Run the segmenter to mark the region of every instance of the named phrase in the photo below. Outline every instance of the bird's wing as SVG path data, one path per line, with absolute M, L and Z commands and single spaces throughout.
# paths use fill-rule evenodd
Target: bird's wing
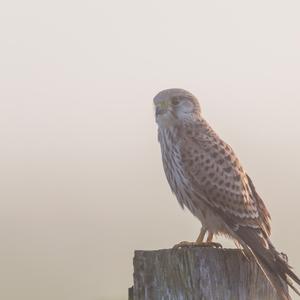
M 267 236 L 270 234 L 269 214 L 261 199 L 256 192 L 252 182 L 243 169 L 238 159 L 234 153 L 231 147 L 221 140 L 213 131 L 209 131 L 204 134 L 199 133 L 195 127 L 194 130 L 187 130 L 184 135 L 180 148 L 180 152 L 183 157 L 182 161 L 184 172 L 188 178 L 194 192 L 199 193 L 199 196 L 206 201 L 209 206 L 215 209 L 224 217 L 232 222 L 232 225 L 239 226 L 239 225 L 262 229 Z
M 299 291 L 293 286 L 293 281 L 300 285 L 300 279 L 292 270 L 288 264 L 276 250 L 270 241 L 268 237 L 270 233 L 270 216 L 262 200 L 257 193 L 251 180 L 245 172 L 230 146 L 224 142 L 210 129 L 203 135 L 193 128 L 186 131 L 180 145 L 180 150 L 182 157 L 182 167 L 194 192 L 199 196 L 199 201 L 205 201 L 212 209 L 217 214 L 222 218 L 229 229 L 228 234 L 237 240 L 247 252 L 246 253 L 254 256 L 260 266 L 267 276 L 274 287 L 277 291 L 280 299 L 291 300 L 285 287 L 284 282 L 290 286 L 300 296 Z

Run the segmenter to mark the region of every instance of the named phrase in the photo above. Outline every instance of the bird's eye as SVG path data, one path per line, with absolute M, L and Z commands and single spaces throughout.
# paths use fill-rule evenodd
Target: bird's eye
M 176 97 L 172 97 L 171 99 L 171 103 L 174 105 L 178 105 L 179 103 L 179 99 Z

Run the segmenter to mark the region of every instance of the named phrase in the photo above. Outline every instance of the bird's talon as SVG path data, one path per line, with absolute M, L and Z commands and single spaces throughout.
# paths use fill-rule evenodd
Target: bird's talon
M 173 245 L 173 249 L 191 248 L 196 247 L 208 247 L 219 248 L 217 249 L 223 248 L 221 244 L 220 243 L 210 242 L 200 242 L 202 243 L 190 242 L 184 241 L 179 243 L 174 246 Z
M 195 243 L 194 242 L 190 242 L 185 241 L 181 242 L 173 246 L 173 249 L 177 249 L 188 248 L 195 246 Z
M 206 242 L 208 243 L 203 243 L 204 245 L 204 247 L 213 247 L 219 249 L 223 248 L 221 244 L 220 243 L 212 242 Z

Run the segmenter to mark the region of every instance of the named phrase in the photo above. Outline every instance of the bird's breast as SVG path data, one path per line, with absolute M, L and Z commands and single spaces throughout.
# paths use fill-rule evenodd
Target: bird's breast
M 185 206 L 194 213 L 195 209 L 192 199 L 193 195 L 192 188 L 186 175 L 182 164 L 182 160 L 180 151 L 180 147 L 178 137 L 175 132 L 171 132 L 170 130 L 163 130 L 159 132 L 159 140 L 161 147 L 162 158 L 165 174 L 172 191 L 176 196 L 179 203 L 183 208 Z

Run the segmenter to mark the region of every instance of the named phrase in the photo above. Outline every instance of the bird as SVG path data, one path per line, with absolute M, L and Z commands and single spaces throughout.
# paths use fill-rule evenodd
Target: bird
M 300 280 L 288 263 L 285 255 L 277 251 L 270 239 L 271 231 L 271 219 L 269 211 L 258 193 L 252 180 L 243 167 L 239 159 L 230 145 L 223 141 L 212 128 L 203 116 L 199 102 L 195 96 L 187 90 L 176 88 L 161 90 L 154 98 L 155 118 L 158 128 L 158 139 L 160 146 L 164 171 L 171 190 L 175 195 L 182 208 L 187 208 L 194 216 L 200 220 L 202 227 L 199 235 L 195 242 L 182 242 L 176 245 L 175 248 L 205 246 L 217 246 L 213 241 L 213 236 L 224 235 L 231 239 L 241 248 L 247 257 L 253 257 L 279 295 L 282 300 L 291 300 L 285 284 L 292 288 L 299 296 L 300 294 L 294 283 L 300 285 Z

